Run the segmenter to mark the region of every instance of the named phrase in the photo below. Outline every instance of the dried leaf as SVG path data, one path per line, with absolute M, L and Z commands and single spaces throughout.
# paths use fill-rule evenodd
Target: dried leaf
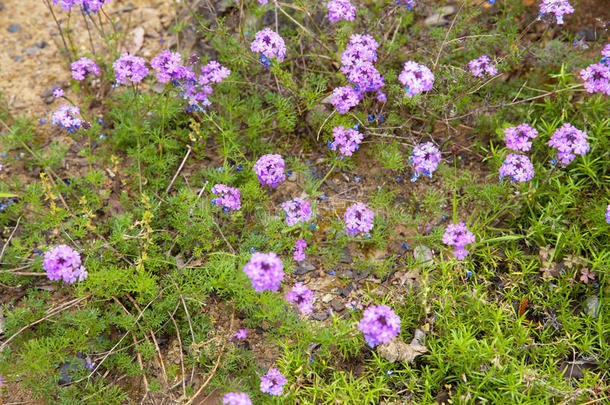
M 388 343 L 380 345 L 378 349 L 379 354 L 385 359 L 391 362 L 395 362 L 399 361 L 403 362 L 412 363 L 416 357 L 427 352 L 427 347 L 419 344 L 407 344 L 398 338 L 395 338 Z

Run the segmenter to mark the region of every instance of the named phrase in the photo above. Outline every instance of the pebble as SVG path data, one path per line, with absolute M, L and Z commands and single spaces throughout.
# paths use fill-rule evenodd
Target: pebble
M 339 260 L 340 263 L 351 264 L 353 261 L 352 256 L 351 258 L 351 253 L 348 247 L 344 247 L 343 249 L 341 258 Z
M 54 96 L 50 96 L 44 99 L 45 104 L 52 104 L 54 102 L 55 98 Z
M 350 270 L 346 270 L 342 272 L 341 277 L 349 279 L 351 279 L 355 278 L 355 274 L 354 271 Z
M 340 299 L 336 298 L 330 302 L 330 304 L 334 311 L 339 312 L 346 308 L 344 304 Z
M 414 257 L 417 263 L 424 267 L 430 267 L 433 263 L 433 255 L 431 249 L 425 246 L 416 246 L 413 250 Z
M 424 24 L 428 26 L 433 26 L 444 25 L 449 24 L 449 20 L 445 17 L 452 14 L 455 12 L 455 7 L 451 6 L 447 6 L 439 8 L 437 12 L 429 16 L 424 20 Z
M 7 29 L 9 33 L 15 33 L 21 30 L 21 28 L 20 24 L 10 24 Z
M 316 269 L 317 268 L 308 262 L 309 261 L 304 260 L 300 262 L 299 262 L 298 266 L 294 272 L 295 275 L 303 275 L 307 273 Z
M 27 48 L 24 52 L 27 55 L 34 55 L 39 52 L 40 47 L 39 49 L 37 46 L 35 46 Z
M 53 95 L 53 92 L 54 88 L 52 87 L 50 87 L 46 89 L 40 94 L 40 96 L 43 100 L 44 99 L 48 97 Z
M 295 171 L 292 171 L 288 177 L 288 181 L 295 182 L 297 181 L 298 177 Z
M 328 314 L 325 312 L 318 312 L 320 313 L 315 313 L 311 315 L 311 318 L 318 321 L 323 321 L 327 319 L 328 318 Z
M 597 317 L 599 315 L 600 303 L 599 299 L 596 297 L 590 297 L 586 300 L 585 305 L 585 312 L 589 315 L 593 317 Z
M 324 303 L 328 303 L 333 300 L 333 296 L 331 294 L 327 294 L 322 297 L 322 302 Z
M 13 57 L 13 60 L 17 62 L 21 60 L 21 56 L 17 55 Z
M 36 46 L 41 49 L 46 48 L 46 47 L 48 44 L 47 42 L 43 40 L 44 41 L 40 41 L 36 43 Z
M 590 29 L 580 29 L 574 36 L 578 39 L 583 39 L 588 42 L 594 42 L 599 39 L 600 35 L 595 31 Z

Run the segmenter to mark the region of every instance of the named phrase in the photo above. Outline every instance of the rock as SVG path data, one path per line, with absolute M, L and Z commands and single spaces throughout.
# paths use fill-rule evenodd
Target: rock
M 335 312 L 339 312 L 345 309 L 345 304 L 338 298 L 336 298 L 331 301 L 331 306 Z
M 412 345 L 422 345 L 425 338 L 425 334 L 420 328 L 416 329 L 414 333 L 414 337 L 410 343 Z
M 47 42 L 43 40 L 44 41 L 40 41 L 36 43 L 36 46 L 41 49 L 47 48 L 45 47 L 49 44 Z
M 350 282 L 347 286 L 339 289 L 339 293 L 341 296 L 348 297 L 354 288 L 353 284 Z
M 435 26 L 446 25 L 451 22 L 446 17 L 454 13 L 456 8 L 452 6 L 446 6 L 438 9 L 436 12 L 429 16 L 424 20 L 424 24 L 428 26 Z
M 348 247 L 344 247 L 342 251 L 342 255 L 340 259 L 339 260 L 340 263 L 351 264 L 353 261 L 350 250 Z
M 355 272 L 351 270 L 346 270 L 342 272 L 341 277 L 348 279 L 354 279 L 355 277 Z
M 325 304 L 330 302 L 333 298 L 334 297 L 330 294 L 327 294 L 322 297 L 322 302 L 325 303 Z
M 325 312 L 319 312 L 311 315 L 311 318 L 318 321 L 323 321 L 327 319 L 328 318 L 328 314 Z
M 21 28 L 20 24 L 10 24 L 7 29 L 9 33 L 15 33 L 21 30 Z
M 13 57 L 13 60 L 17 62 L 21 60 L 21 56 L 17 55 Z
M 422 246 L 416 246 L 413 250 L 414 257 L 417 263 L 423 267 L 427 267 L 433 265 L 433 255 L 431 249 L 425 246 L 421 245 Z
M 45 104 L 52 104 L 54 102 L 55 98 L 54 96 L 50 96 L 44 99 Z
M 381 344 L 378 348 L 378 354 L 385 359 L 391 362 L 395 362 L 399 361 L 403 362 L 412 363 L 416 357 L 427 352 L 427 347 L 417 344 L 407 344 L 398 338 L 394 338 L 389 343 Z
M 589 29 L 580 29 L 575 35 L 576 40 L 581 39 L 588 42 L 593 42 L 597 41 L 600 37 L 600 36 L 596 31 Z
M 307 273 L 316 269 L 317 268 L 308 262 L 309 261 L 304 260 L 300 262 L 299 261 L 298 266 L 294 272 L 295 275 L 303 275 Z
M 39 48 L 36 46 L 31 47 L 28 48 L 23 52 L 27 55 L 34 55 L 39 52 Z
M 365 270 L 360 270 L 362 271 L 358 271 L 356 275 L 359 281 L 360 280 L 366 278 L 370 275 L 370 272 L 369 272 Z
M 288 177 L 288 181 L 295 182 L 298 180 L 298 177 L 295 171 L 291 171 L 289 176 Z
M 46 89 L 40 94 L 40 96 L 43 100 L 44 99 L 48 97 L 53 95 L 53 92 L 54 88 L 52 87 L 50 87 Z
M 86 363 L 84 359 L 76 358 L 74 363 L 69 361 L 62 363 L 59 370 L 60 374 L 58 381 L 59 385 L 71 384 L 74 380 L 74 375 L 79 372 L 80 369 L 85 367 Z
M 598 317 L 600 313 L 600 302 L 598 298 L 596 297 L 589 297 L 585 302 L 585 307 L 584 309 L 585 313 L 593 317 Z

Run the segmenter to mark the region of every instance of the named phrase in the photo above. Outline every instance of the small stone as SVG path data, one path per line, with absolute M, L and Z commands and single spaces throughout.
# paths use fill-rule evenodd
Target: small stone
M 445 17 L 454 13 L 456 8 L 452 6 L 446 6 L 438 9 L 438 11 L 429 16 L 424 20 L 424 24 L 428 26 L 437 26 L 449 24 L 449 20 Z
M 309 261 L 304 260 L 300 262 L 299 261 L 298 266 L 294 272 L 295 275 L 303 275 L 307 273 L 316 269 L 317 268 L 308 262 Z
M 341 296 L 348 297 L 353 289 L 354 289 L 354 285 L 350 282 L 346 287 L 339 288 L 339 293 Z
M 288 177 L 288 181 L 295 182 L 297 181 L 298 177 L 295 171 L 291 171 L 290 175 Z
M 339 312 L 346 308 L 345 307 L 345 306 L 341 300 L 337 298 L 336 298 L 331 301 L 331 306 L 335 312 Z
M 589 297 L 585 302 L 585 313 L 593 317 L 598 317 L 600 313 L 600 302 L 598 298 L 596 297 Z
M 322 297 L 322 302 L 325 303 L 329 303 L 333 298 L 333 296 L 331 294 L 327 294 Z
M 40 96 L 43 100 L 44 99 L 48 97 L 53 95 L 53 92 L 54 88 L 52 87 L 50 87 L 46 89 L 40 94 Z
M 351 253 L 348 247 L 344 247 L 342 251 L 342 255 L 340 259 L 339 260 L 340 263 L 350 264 L 354 261 L 353 260 L 351 256 Z
M 9 33 L 15 33 L 21 30 L 21 28 L 20 24 L 10 24 L 7 29 Z
M 47 42 L 43 40 L 44 41 L 40 41 L 36 43 L 36 46 L 41 49 L 47 48 L 45 47 L 49 44 Z
M 416 246 L 413 250 L 413 252 L 416 263 L 424 267 L 427 267 L 433 265 L 433 255 L 431 249 L 425 246 Z
M 580 29 L 575 35 L 576 39 L 582 39 L 588 42 L 595 42 L 600 36 L 596 31 L 589 29 Z
M 55 98 L 56 97 L 50 96 L 44 99 L 45 104 L 52 104 L 54 102 Z
M 346 270 L 342 272 L 341 277 L 349 279 L 351 279 L 355 278 L 355 274 L 354 271 L 350 270 Z
M 362 279 L 367 278 L 370 274 L 371 273 L 365 270 L 362 270 L 357 272 L 357 277 L 359 280 Z
M 17 55 L 13 57 L 13 60 L 17 62 L 21 60 L 21 56 Z
M 27 55 L 34 55 L 39 52 L 39 48 L 35 46 L 27 48 L 24 52 Z
M 315 313 L 311 315 L 311 318 L 318 321 L 323 321 L 327 319 L 328 318 L 328 314 L 325 312 L 318 312 L 320 313 Z

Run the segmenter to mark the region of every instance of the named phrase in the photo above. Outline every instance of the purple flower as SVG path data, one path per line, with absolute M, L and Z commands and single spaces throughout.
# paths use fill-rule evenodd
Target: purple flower
M 296 303 L 299 308 L 299 311 L 303 314 L 309 314 L 313 312 L 313 301 L 314 295 L 312 291 L 306 286 L 302 283 L 298 283 L 293 286 L 290 292 L 286 293 L 286 300 L 292 303 Z
M 398 78 L 401 83 L 405 86 L 407 97 L 412 97 L 421 93 L 422 92 L 431 90 L 433 88 L 434 76 L 430 69 L 413 61 L 408 61 L 404 63 L 404 68 Z
M 229 213 L 232 211 L 238 210 L 241 208 L 240 197 L 240 193 L 239 189 L 235 188 L 229 187 L 223 184 L 216 184 L 211 190 L 213 194 L 218 196 L 212 200 L 212 203 L 220 207 L 224 207 Z
M 77 0 L 76 3 L 80 1 L 82 2 L 83 11 L 88 14 L 91 12 L 98 12 L 102 7 L 106 1 L 110 1 L 111 0 Z
M 363 334 L 368 345 L 373 348 L 382 343 L 388 343 L 400 333 L 401 327 L 400 328 L 401 320 L 388 305 L 377 305 L 366 308 L 363 312 L 363 317 L 358 324 L 358 328 Z
M 360 93 L 371 91 L 376 91 L 384 86 L 384 78 L 374 66 L 371 62 L 361 62 L 352 68 L 348 75 L 348 81 L 356 85 Z
M 198 80 L 200 84 L 219 83 L 224 79 L 230 75 L 231 71 L 216 61 L 211 61 L 206 65 L 201 67 L 202 76 L 201 74 Z
M 403 5 L 405 5 L 408 9 L 410 12 L 414 6 L 415 8 L 415 0 L 396 0 L 396 4 Z
M 354 38 L 354 43 L 350 43 L 346 48 L 341 55 L 341 61 L 343 66 L 341 70 L 344 74 L 348 74 L 357 65 L 364 62 L 375 62 L 377 59 L 376 48 L 378 45 L 376 41 L 369 36 L 362 35 Z
M 243 340 L 247 338 L 247 334 L 248 334 L 246 329 L 240 329 L 235 333 L 234 338 L 238 340 Z
M 491 62 L 490 58 L 486 55 L 483 55 L 478 58 L 472 60 L 468 63 L 468 67 L 471 71 L 472 75 L 476 77 L 482 77 L 486 75 L 493 76 L 497 74 L 497 70 L 495 66 Z
M 55 5 L 59 5 L 58 4 L 66 11 L 70 11 L 73 6 L 74 6 L 75 2 L 75 0 L 53 0 L 53 4 Z
M 77 130 L 82 126 L 84 121 L 80 117 L 80 112 L 79 107 L 62 104 L 57 111 L 52 114 L 52 124 L 65 128 L 70 132 L 73 132 Z
M 77 281 L 82 281 L 89 275 L 81 263 L 81 258 L 79 253 L 75 251 L 70 247 L 65 245 L 59 245 L 44 254 L 43 266 L 47 273 L 47 277 L 51 280 L 58 280 L 63 279 L 64 282 L 71 284 Z
M 64 90 L 58 87 L 55 87 L 53 90 L 53 96 L 56 98 L 60 98 L 64 96 Z
M 160 54 L 153 58 L 150 63 L 152 68 L 157 71 L 156 75 L 159 82 L 166 83 L 173 79 L 177 79 L 181 74 L 183 68 L 182 63 L 182 58 L 180 54 L 172 52 L 168 50 L 163 50 Z
M 307 201 L 300 198 L 295 198 L 285 202 L 280 205 L 285 212 L 286 216 L 286 223 L 289 227 L 295 225 L 299 223 L 304 223 L 310 221 L 312 217 L 311 203 Z
M 530 139 L 534 139 L 537 137 L 538 131 L 527 124 L 523 123 L 515 127 L 509 127 L 504 130 L 505 138 L 506 138 L 507 148 L 517 151 L 529 151 L 532 145 Z
M 330 149 L 334 151 L 338 148 L 341 154 L 346 156 L 350 156 L 359 149 L 359 145 L 363 139 L 363 134 L 352 128 L 346 128 L 342 126 L 338 126 L 333 128 L 334 141 L 329 144 Z
M 553 134 L 551 138 L 548 142 L 548 145 L 557 149 L 558 151 L 558 158 L 564 166 L 569 164 L 575 157 L 575 155 L 585 155 L 589 150 L 589 146 L 587 140 L 587 136 L 586 132 L 579 130 L 570 124 L 565 122 L 562 127 L 558 128 Z
M 528 156 L 519 154 L 509 154 L 504 161 L 499 170 L 500 181 L 502 181 L 503 177 L 508 176 L 512 182 L 525 182 L 531 180 L 534 176 L 534 168 Z
M 253 170 L 257 175 L 260 183 L 274 188 L 286 179 L 284 168 L 285 168 L 285 163 L 281 156 L 277 154 L 267 154 L 260 157 L 254 165 Z
M 556 22 L 560 25 L 564 23 L 563 18 L 564 15 L 573 13 L 574 9 L 567 0 L 542 0 L 542 3 L 540 4 L 539 19 L 543 18 L 552 14 L 555 16 Z
M 329 12 L 329 18 L 330 22 L 336 22 L 342 19 L 348 21 L 353 21 L 355 17 L 356 8 L 351 4 L 349 0 L 331 0 L 327 5 Z
M 361 45 L 369 49 L 373 52 L 377 52 L 376 51 L 380 44 L 370 35 L 366 34 L 351 34 L 349 41 L 349 45 L 353 46 L 356 45 Z M 373 61 L 377 59 L 375 54 L 375 58 Z
M 266 290 L 273 291 L 277 291 L 284 276 L 283 268 L 283 264 L 280 258 L 273 252 L 265 253 L 256 252 L 252 254 L 250 261 L 245 266 L 243 270 L 250 280 L 255 292 L 260 293 Z
M 264 55 L 266 58 L 270 59 L 276 57 L 279 62 L 283 61 L 285 57 L 286 49 L 284 41 L 276 32 L 269 28 L 265 28 L 255 34 L 255 38 L 251 44 L 251 51 L 255 53 Z
M 342 86 L 334 89 L 331 97 L 331 104 L 335 106 L 337 110 L 340 114 L 344 114 L 359 103 L 360 99 L 360 96 L 356 90 L 349 86 Z
M 458 224 L 454 224 L 448 225 L 442 239 L 443 243 L 454 247 L 453 255 L 459 260 L 463 260 L 469 253 L 469 251 L 465 249 L 465 246 L 476 241 L 473 233 L 469 231 L 463 222 L 459 222 Z
M 100 74 L 100 69 L 93 61 L 86 57 L 83 57 L 78 60 L 71 63 L 72 77 L 76 80 L 80 81 L 84 80 L 89 73 L 96 75 L 96 76 Z
M 295 242 L 293 257 L 295 261 L 299 262 L 305 260 L 306 256 L 304 250 L 307 246 L 307 244 L 305 240 L 304 239 L 300 239 Z
M 264 5 L 268 4 L 268 0 L 257 0 L 259 4 Z
M 414 174 L 411 179 L 412 182 L 416 181 L 419 176 L 425 175 L 431 178 L 433 172 L 437 170 L 441 157 L 441 153 L 437 147 L 431 142 L 427 142 L 418 145 L 414 148 L 413 153 L 409 160 L 414 168 Z
M 212 105 L 208 97 L 213 93 L 212 87 L 206 84 L 202 85 L 198 82 L 192 79 L 185 79 L 180 85 L 182 90 L 181 95 L 187 102 L 190 110 L 199 110 L 207 106 Z
M 606 222 L 610 224 L 610 204 L 608 204 L 605 215 Z
M 278 369 L 274 368 L 270 368 L 267 374 L 261 377 L 260 388 L 261 392 L 268 393 L 273 396 L 277 396 L 282 395 L 283 391 L 283 387 L 287 382 L 286 378 Z
M 584 81 L 584 86 L 587 92 L 591 93 L 598 92 L 605 94 L 610 95 L 610 66 L 603 63 L 596 64 L 592 64 L 585 69 L 581 70 L 580 74 Z
M 124 53 L 112 64 L 116 74 L 116 82 L 124 84 L 128 81 L 135 83 L 141 82 L 143 78 L 147 76 L 148 72 L 145 61 L 143 58 L 132 55 L 128 53 Z
M 606 44 L 602 51 L 601 52 L 602 57 L 605 58 L 610 58 L 610 44 Z
M 344 215 L 344 219 L 346 226 L 347 233 L 353 236 L 361 232 L 366 233 L 373 229 L 373 223 L 374 213 L 367 208 L 365 204 L 358 202 L 347 208 Z
M 248 395 L 244 392 L 236 393 L 231 392 L 227 393 L 223 396 L 223 405 L 253 405 Z

